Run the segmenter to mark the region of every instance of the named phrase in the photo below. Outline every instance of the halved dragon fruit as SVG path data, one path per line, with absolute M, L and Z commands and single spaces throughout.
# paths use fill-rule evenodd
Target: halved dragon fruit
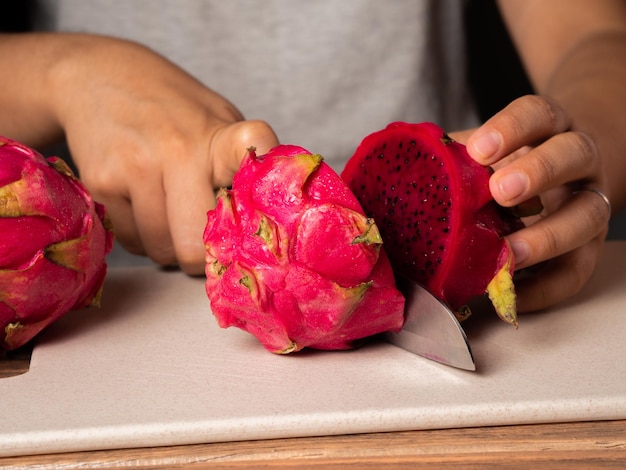
M 24 145 L 4 137 L 0 137 L 0 327 L 3 333 L 0 337 L 0 347 L 9 350 L 22 346 L 47 326 L 71 310 L 99 304 L 102 286 L 106 272 L 105 256 L 112 248 L 113 234 L 103 206 L 94 202 L 86 189 L 63 160 L 53 157 L 47 159 L 37 152 Z
M 404 298 L 396 288 L 393 272 L 381 245 L 382 241 L 376 224 L 365 216 L 359 203 L 341 179 L 321 158 L 300 147 L 282 145 L 259 157 L 252 148 L 233 179 L 232 188 L 219 190 L 216 208 L 208 213 L 208 219 L 203 238 L 206 246 L 206 289 L 212 310 L 221 327 L 236 326 L 251 333 L 271 352 L 285 354 L 307 347 L 322 349 L 346 349 L 354 347 L 359 340 L 386 331 L 398 331 L 403 323 Z
M 488 183 L 492 170 L 482 166 L 469 157 L 463 145 L 454 141 L 437 125 L 430 123 L 415 124 L 396 122 L 366 137 L 359 146 L 342 173 L 342 177 L 360 201 L 367 215 L 377 221 L 385 245 L 385 249 L 397 274 L 412 279 L 428 288 L 433 294 L 446 303 L 462 317 L 467 314 L 466 305 L 473 298 L 487 292 L 498 315 L 504 320 L 517 326 L 516 297 L 512 277 L 514 265 L 512 250 L 503 236 L 521 227 L 522 221 L 496 204 L 490 193 Z

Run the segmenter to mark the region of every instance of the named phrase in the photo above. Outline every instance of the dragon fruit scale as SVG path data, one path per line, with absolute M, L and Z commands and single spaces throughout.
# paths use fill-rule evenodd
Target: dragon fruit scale
M 221 327 L 236 326 L 252 334 L 271 352 L 285 354 L 307 347 L 328 350 L 353 348 L 362 339 L 382 332 L 399 330 L 403 323 L 404 298 L 397 289 L 390 263 L 381 247 L 382 241 L 376 224 L 365 216 L 360 204 L 338 175 L 318 156 L 298 146 L 280 145 L 264 155 L 257 155 L 252 147 L 234 177 L 231 188 L 219 190 L 216 208 L 208 212 L 206 228 L 203 237 L 206 248 L 206 290 L 213 313 Z
M 495 203 L 490 193 L 488 183 L 492 170 L 480 165 L 470 158 L 462 144 L 454 141 L 437 125 L 427 122 L 418 124 L 395 122 L 365 138 L 346 165 L 341 175 L 362 204 L 366 214 L 377 222 L 391 263 L 397 275 L 410 278 L 423 285 L 463 318 L 468 314 L 467 304 L 472 298 L 487 293 L 498 316 L 517 327 L 516 298 L 512 277 L 514 265 L 512 250 L 503 236 L 523 226 L 521 220 Z
M 103 206 L 94 202 L 86 189 L 63 160 L 55 157 L 46 158 L 29 147 L 4 137 L 0 137 L 0 325 L 3 333 L 0 337 L 0 348 L 11 350 L 24 345 L 47 326 L 71 310 L 99 304 L 102 286 L 106 271 L 105 255 L 112 249 L 113 234 Z

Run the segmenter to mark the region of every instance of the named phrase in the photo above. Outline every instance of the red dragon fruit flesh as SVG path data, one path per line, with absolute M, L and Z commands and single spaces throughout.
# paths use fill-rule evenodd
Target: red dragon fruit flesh
M 86 189 L 63 160 L 55 157 L 46 158 L 24 145 L 4 137 L 0 137 L 0 323 L 3 333 L 0 337 L 0 348 L 11 350 L 24 345 L 46 327 L 70 310 L 99 304 L 102 286 L 106 271 L 105 255 L 112 249 L 113 235 L 103 206 L 94 202 Z
M 366 137 L 358 147 L 342 173 L 343 178 L 359 200 L 368 216 L 373 218 L 379 227 L 386 251 L 397 275 L 410 278 L 423 285 L 462 317 L 467 314 L 467 304 L 472 298 L 487 293 L 498 315 L 504 320 L 517 326 L 516 299 L 512 276 L 514 264 L 512 250 L 503 236 L 521 227 L 521 221 L 496 204 L 490 193 L 488 183 L 492 169 L 480 165 L 470 158 L 462 144 L 454 141 L 437 125 L 430 123 L 415 124 L 396 122 Z
M 206 290 L 213 313 L 221 327 L 235 326 L 253 334 L 267 350 L 283 354 L 307 347 L 318 349 L 350 349 L 362 339 L 386 331 L 398 331 L 403 323 L 404 298 L 396 288 L 393 271 L 384 251 L 378 229 L 373 220 L 366 217 L 358 201 L 339 176 L 318 156 L 298 146 L 282 145 L 259 157 L 252 148 L 233 179 L 232 188 L 219 190 L 216 208 L 210 211 L 203 238 L 206 248 Z

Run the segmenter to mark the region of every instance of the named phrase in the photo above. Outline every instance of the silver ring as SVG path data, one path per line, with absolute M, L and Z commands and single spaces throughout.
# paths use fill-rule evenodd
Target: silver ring
M 593 193 L 599 196 L 605 203 L 608 209 L 610 216 L 612 213 L 612 207 L 611 203 L 609 199 L 604 193 L 599 190 L 595 188 L 584 188 L 579 190 L 574 194 L 584 191 Z

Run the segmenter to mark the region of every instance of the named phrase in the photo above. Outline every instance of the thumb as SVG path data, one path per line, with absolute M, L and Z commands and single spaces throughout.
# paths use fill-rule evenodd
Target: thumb
M 213 187 L 219 187 L 228 186 L 231 182 L 233 176 L 250 147 L 254 147 L 259 155 L 266 153 L 272 148 L 279 144 L 278 138 L 272 128 L 264 121 L 256 120 L 236 122 L 224 127 L 215 135 L 212 146 L 213 178 Z

